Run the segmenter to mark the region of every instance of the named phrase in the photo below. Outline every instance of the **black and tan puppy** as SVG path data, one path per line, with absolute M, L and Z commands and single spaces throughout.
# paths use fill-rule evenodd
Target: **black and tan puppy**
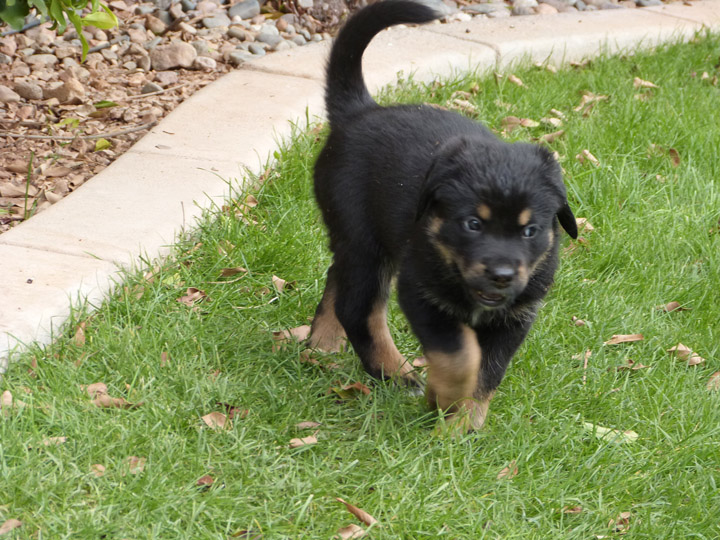
M 428 363 L 427 395 L 429 403 L 445 411 L 463 427 L 481 428 L 491 399 L 511 359 L 533 323 L 539 303 L 551 285 L 558 260 L 559 224 L 575 239 L 576 223 L 567 201 L 559 166 L 547 150 L 530 144 L 505 144 L 482 126 L 462 116 L 423 105 L 378 106 L 369 95 L 362 76 L 361 58 L 372 37 L 385 28 L 402 23 L 428 23 L 439 16 L 429 7 L 409 0 L 387 0 L 367 6 L 350 19 L 336 38 L 327 69 L 326 103 L 331 132 L 315 166 L 315 194 L 329 233 L 333 259 L 324 293 L 313 323 L 310 346 L 336 351 L 346 336 L 372 376 L 414 378 L 413 370 L 396 348 L 386 325 L 386 309 L 392 278 L 397 275 L 399 302 L 421 344 Z

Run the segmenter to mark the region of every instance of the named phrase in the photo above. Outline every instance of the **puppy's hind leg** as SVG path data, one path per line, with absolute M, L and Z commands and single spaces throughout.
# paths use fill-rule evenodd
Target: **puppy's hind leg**
M 320 350 L 326 352 L 339 352 L 344 349 L 346 341 L 346 334 L 344 329 L 337 317 L 335 307 L 338 287 L 335 266 L 333 263 L 328 270 L 326 285 L 322 299 L 316 310 L 313 320 L 309 343 L 311 348 Z
M 337 282 L 336 313 L 355 351 L 360 358 L 366 371 L 376 378 L 400 377 L 403 382 L 417 383 L 413 368 L 396 348 L 387 325 L 387 303 L 389 296 L 391 275 L 383 264 L 372 257 L 361 257 L 353 256 L 352 264 L 338 265 Z

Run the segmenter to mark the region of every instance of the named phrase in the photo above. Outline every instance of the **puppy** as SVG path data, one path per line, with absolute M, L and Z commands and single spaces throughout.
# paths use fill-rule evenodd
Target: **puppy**
M 327 275 L 326 287 L 312 325 L 310 347 L 337 351 L 347 337 L 369 375 L 418 382 L 414 370 L 395 347 L 385 318 L 392 277 L 397 276 L 399 303 L 424 350 L 428 365 L 426 393 L 429 404 L 446 412 L 446 418 L 466 429 L 478 429 L 483 426 L 491 399 L 511 359 L 529 331 L 541 301 L 551 285 L 558 261 L 559 225 L 574 239 L 577 235 L 576 221 L 568 204 L 560 168 L 547 149 L 529 144 L 508 144 L 499 140 L 486 128 L 458 114 L 422 105 L 379 106 L 370 96 L 363 79 L 361 61 L 364 50 L 375 35 L 389 26 L 404 23 L 427 23 L 439 16 L 428 6 L 407 0 L 387 0 L 369 5 L 351 18 L 336 37 L 327 66 L 326 105 L 330 127 L 329 137 L 315 165 L 315 196 L 328 230 L 333 260 Z

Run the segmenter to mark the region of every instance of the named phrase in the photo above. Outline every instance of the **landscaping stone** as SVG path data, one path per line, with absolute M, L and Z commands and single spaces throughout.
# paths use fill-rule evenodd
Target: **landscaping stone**
M 232 22 L 226 13 L 220 12 L 215 15 L 208 17 L 202 19 L 203 26 L 210 29 L 212 28 L 229 27 Z
M 39 100 L 43 99 L 43 93 L 42 88 L 38 85 L 32 82 L 28 81 L 21 81 L 16 83 L 14 87 L 14 91 L 21 97 L 27 100 Z
M 197 52 L 193 46 L 184 42 L 177 41 L 167 45 L 159 46 L 150 51 L 150 59 L 152 68 L 156 70 L 163 70 L 174 69 L 182 67 L 187 68 L 191 67 L 193 62 L 197 56 Z
M 11 103 L 20 102 L 21 96 L 11 89 L 3 85 L 0 85 L 0 103 Z
M 146 94 L 160 91 L 164 88 L 158 84 L 152 82 L 148 82 L 143 86 L 141 90 L 141 94 Z
M 217 62 L 212 58 L 204 56 L 198 56 L 193 62 L 192 69 L 206 71 L 215 71 L 217 68 Z
M 232 17 L 238 16 L 242 19 L 251 19 L 260 14 L 260 3 L 256 0 L 244 0 L 233 5 L 228 11 L 229 16 Z

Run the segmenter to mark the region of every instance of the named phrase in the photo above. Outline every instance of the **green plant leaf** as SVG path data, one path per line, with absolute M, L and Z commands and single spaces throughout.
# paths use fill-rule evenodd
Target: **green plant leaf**
M 61 0 L 51 0 L 50 5 L 49 12 L 50 18 L 54 21 L 53 25 L 53 29 L 57 29 L 58 33 L 63 34 L 67 26 L 64 12 L 63 7 Z
M 14 29 L 18 30 L 22 28 L 24 24 L 24 18 L 29 12 L 29 7 L 23 0 L 8 0 L 7 2 L 3 2 L 0 5 L 0 19 L 6 22 Z
M 55 125 L 59 127 L 65 126 L 69 126 L 74 129 L 78 127 L 80 122 L 81 121 L 77 118 L 67 118 L 62 120 L 56 124 Z
M 118 26 L 118 21 L 115 15 L 110 11 L 108 7 L 103 4 L 100 4 L 104 11 L 100 11 L 89 14 L 82 18 L 82 22 L 83 26 L 91 25 L 101 29 L 109 29 Z
M 48 6 L 44 0 L 27 0 L 29 7 L 35 7 L 42 15 L 47 17 L 49 15 L 48 10 Z
M 107 149 L 112 147 L 112 143 L 104 138 L 99 138 L 96 142 L 94 151 L 96 152 Z
M 101 109 L 110 108 L 118 106 L 118 103 L 111 101 L 106 100 L 102 100 L 100 101 L 95 103 L 94 106 L 97 109 Z

